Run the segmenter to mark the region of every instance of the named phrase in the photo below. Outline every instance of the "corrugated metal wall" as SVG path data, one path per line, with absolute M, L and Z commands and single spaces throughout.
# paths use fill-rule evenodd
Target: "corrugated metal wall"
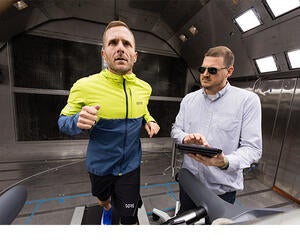
M 257 173 L 257 177 L 269 186 L 276 190 L 282 191 L 282 193 L 295 199 L 299 202 L 300 198 L 300 166 L 299 162 L 300 158 L 300 139 L 299 135 L 300 121 L 299 110 L 300 112 L 300 98 L 299 94 L 300 82 L 300 78 L 290 78 L 286 79 L 260 80 L 241 83 L 233 83 L 233 85 L 251 90 L 257 93 L 260 98 L 262 106 L 262 120 L 263 142 L 263 155 L 258 164 Z

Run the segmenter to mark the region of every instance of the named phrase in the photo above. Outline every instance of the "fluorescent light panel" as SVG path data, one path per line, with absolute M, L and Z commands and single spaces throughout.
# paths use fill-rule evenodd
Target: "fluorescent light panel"
M 182 34 L 180 36 L 179 34 L 179 39 L 183 42 L 187 41 L 188 39 L 186 35 Z
M 193 25 L 189 28 L 190 33 L 194 36 L 198 33 L 198 32 L 197 28 Z
M 19 9 L 17 10 L 22 10 L 28 7 L 28 5 L 23 1 L 19 1 L 13 4 L 15 8 Z
M 273 13 L 274 17 L 277 17 L 286 13 L 299 7 L 300 7 L 300 1 L 298 0 L 266 0 L 266 2 L 272 12 L 272 15 Z
M 288 59 L 291 67 L 292 69 L 299 68 L 300 68 L 300 49 L 296 50 L 287 52 Z
M 252 8 L 242 14 L 236 18 L 235 19 L 236 22 L 239 26 L 243 32 L 245 32 L 258 26 L 262 24 L 262 23 L 258 17 L 255 11 Z
M 257 59 L 255 61 L 260 73 L 262 73 L 278 71 L 278 68 L 276 64 L 274 56 L 268 56 L 263 58 Z

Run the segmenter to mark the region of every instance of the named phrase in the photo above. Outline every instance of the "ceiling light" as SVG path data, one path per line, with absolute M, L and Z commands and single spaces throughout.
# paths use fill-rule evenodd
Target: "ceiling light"
M 190 33 L 195 36 L 198 32 L 197 28 L 193 25 L 189 28 Z
M 278 68 L 276 64 L 274 56 L 268 56 L 263 58 L 257 59 L 255 61 L 260 73 L 262 73 L 278 71 Z
M 179 39 L 183 42 L 184 42 L 189 39 L 185 36 L 187 35 L 181 34 L 180 36 L 179 34 Z
M 287 55 L 288 59 L 291 69 L 300 68 L 300 49 L 296 50 L 295 50 L 287 52 Z
M 235 19 L 235 20 L 239 27 L 243 32 L 245 32 L 258 26 L 262 24 L 261 20 L 258 17 L 258 13 L 257 15 L 256 11 L 252 8 L 242 14 L 236 18 Z
M 16 7 L 18 10 L 22 10 L 28 7 L 28 5 L 23 1 L 19 1 L 13 4 L 15 8 Z
M 298 0 L 279 1 L 277 0 L 265 0 L 266 3 L 269 9 L 271 10 L 272 14 L 275 18 L 286 13 L 291 11 L 299 7 L 300 7 L 300 1 Z

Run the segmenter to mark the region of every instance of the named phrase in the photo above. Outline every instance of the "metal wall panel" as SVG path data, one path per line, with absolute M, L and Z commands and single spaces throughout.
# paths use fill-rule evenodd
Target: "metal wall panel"
M 300 200 L 300 139 L 300 119 L 299 115 L 300 107 L 300 80 L 290 79 L 292 80 L 285 80 L 284 89 L 289 92 L 290 95 L 293 90 L 293 101 L 291 106 L 291 110 L 288 113 L 289 117 L 286 128 L 286 132 L 282 146 L 282 151 L 280 157 L 277 174 L 274 182 L 275 186 L 279 188 L 288 194 L 292 196 L 298 200 Z
M 298 84 L 296 89 L 297 79 L 289 79 L 261 80 L 246 82 L 232 82 L 232 85 L 253 91 L 260 97 L 262 108 L 262 124 L 263 146 L 263 152 L 262 157 L 258 163 L 258 167 L 256 170 L 256 177 L 269 187 L 272 188 L 274 185 L 299 200 L 299 190 L 300 168 L 298 167 L 300 159 L 300 153 L 299 155 L 300 145 L 299 133 L 297 130 L 299 123 L 298 113 L 300 108 L 300 82 L 298 79 Z
M 255 172 L 258 179 L 259 179 L 271 188 L 273 184 L 276 172 L 276 168 L 278 161 L 278 156 L 280 152 L 280 148 L 282 137 L 279 129 L 275 130 L 275 124 L 276 124 L 278 115 L 277 112 L 279 106 L 281 95 L 282 84 L 283 80 L 263 81 L 263 82 L 259 79 L 255 81 L 235 82 L 231 82 L 232 85 L 255 92 L 259 97 L 261 102 L 262 110 L 262 125 L 263 147 L 263 153 L 261 158 L 258 163 L 258 167 Z M 276 139 L 273 144 L 273 137 L 276 133 Z
M 255 91 L 260 97 L 262 105 L 262 122 L 263 144 L 263 155 L 259 163 L 260 169 L 258 170 L 262 171 L 262 177 L 265 183 L 269 185 L 270 187 L 273 186 L 274 181 L 285 135 L 288 118 L 294 87 L 293 81 L 285 80 L 263 80 L 256 86 Z

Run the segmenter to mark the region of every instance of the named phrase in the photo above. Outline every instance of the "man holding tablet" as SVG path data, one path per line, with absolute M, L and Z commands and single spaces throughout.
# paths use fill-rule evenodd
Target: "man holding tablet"
M 258 161 L 262 154 L 261 111 L 261 106 L 259 97 L 254 93 L 246 90 L 231 86 L 227 79 L 231 76 L 234 70 L 234 54 L 230 49 L 224 46 L 218 46 L 209 49 L 206 53 L 203 60 L 202 65 L 199 69 L 200 75 L 201 89 L 186 95 L 181 102 L 180 109 L 171 132 L 171 137 L 179 144 L 193 144 L 220 149 L 218 153 L 212 157 L 194 153 L 185 154 L 182 167 L 187 169 L 207 187 L 224 200 L 232 204 L 235 202 L 236 190 L 243 190 L 243 169 L 250 167 L 251 163 Z M 180 213 L 196 207 L 193 202 L 180 186 L 180 200 L 181 204 Z

